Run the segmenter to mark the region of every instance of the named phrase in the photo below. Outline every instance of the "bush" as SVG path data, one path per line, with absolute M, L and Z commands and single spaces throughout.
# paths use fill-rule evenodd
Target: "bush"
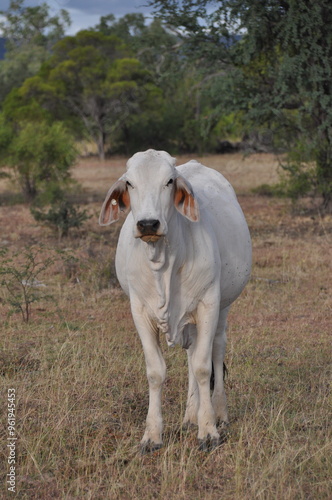
M 296 200 L 301 197 L 315 194 L 315 179 L 316 175 L 314 167 L 310 168 L 310 167 L 306 165 L 296 164 L 290 164 L 286 165 L 281 166 L 287 174 L 286 178 L 284 180 L 284 188 L 286 196 L 287 196 L 293 200 Z
M 258 186 L 257 187 L 252 189 L 252 192 L 259 195 L 263 196 L 274 197 L 274 196 L 279 197 L 283 197 L 287 196 L 284 186 L 280 183 L 279 183 L 271 185 L 267 184 L 263 184 Z
M 55 186 L 62 186 L 70 180 L 69 170 L 75 161 L 77 154 L 72 137 L 61 122 L 56 122 L 50 125 L 46 121 L 36 122 L 24 122 L 20 127 L 17 133 L 10 134 L 9 129 L 0 120 L 0 143 L 1 163 L 14 170 L 23 193 L 27 201 L 32 201 L 42 194 L 47 200 L 49 192 L 51 196 Z
M 9 314 L 20 312 L 24 322 L 28 322 L 31 315 L 31 305 L 35 302 L 52 298 L 45 290 L 46 285 L 39 280 L 43 274 L 55 261 L 55 257 L 43 255 L 41 245 L 34 248 L 25 247 L 25 250 L 15 253 L 11 258 L 7 254 L 7 249 L 0 249 L 0 286 L 4 288 L 7 292 L 2 301 L 9 307 Z M 16 260 L 20 258 L 20 263 Z
M 85 209 L 81 211 L 70 202 L 66 200 L 62 200 L 61 202 L 52 205 L 47 212 L 36 208 L 31 207 L 31 213 L 37 222 L 41 222 L 50 227 L 57 230 L 59 238 L 60 240 L 63 236 L 67 236 L 70 229 L 73 228 L 77 228 L 81 227 L 82 223 L 90 218 Z
M 300 139 L 294 146 L 292 150 L 288 154 L 285 162 L 281 164 L 281 166 L 284 172 L 281 178 L 281 183 L 285 191 L 285 195 L 295 201 L 304 196 L 310 196 L 314 197 L 321 194 L 320 189 L 322 183 L 319 178 L 319 164 L 318 160 L 319 152 L 322 148 L 322 144 L 317 150 L 314 143 Z

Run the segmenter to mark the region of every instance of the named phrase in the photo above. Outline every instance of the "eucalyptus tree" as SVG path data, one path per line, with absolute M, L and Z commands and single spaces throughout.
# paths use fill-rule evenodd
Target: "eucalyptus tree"
M 322 194 L 324 209 L 332 211 L 332 3 L 328 0 L 313 1 L 308 0 L 184 0 L 180 2 L 173 0 L 151 0 L 150 4 L 167 25 L 175 26 L 180 34 L 190 40 L 192 51 L 198 60 L 215 60 L 227 74 L 224 91 L 221 99 L 229 109 L 241 110 L 253 124 L 264 124 L 274 128 L 278 136 L 289 140 L 290 153 L 285 167 L 289 174 L 290 187 L 289 192 L 296 196 L 313 192 Z
M 46 2 L 33 7 L 24 5 L 24 0 L 11 0 L 8 9 L 0 11 L 2 18 L 0 22 L 0 30 L 6 41 L 6 46 L 5 59 L 0 61 L 0 103 L 13 88 L 17 88 L 23 83 L 25 79 L 30 77 L 37 73 L 41 65 L 50 55 L 52 48 L 57 41 L 64 37 L 66 29 L 70 26 L 70 20 L 68 12 L 62 9 L 55 15 L 50 14 L 50 7 Z
M 109 142 L 116 131 L 132 115 L 138 112 L 141 106 L 153 90 L 150 76 L 137 59 L 131 57 L 127 48 L 120 39 L 112 35 L 108 36 L 96 31 L 87 30 L 78 32 L 75 36 L 69 36 L 58 42 L 53 49 L 53 55 L 42 67 L 37 75 L 25 81 L 20 90 L 21 96 L 28 100 L 37 100 L 42 107 L 60 119 L 71 120 L 72 126 L 85 131 L 85 135 L 95 142 L 98 148 L 99 157 L 103 160 L 105 153 L 105 144 Z

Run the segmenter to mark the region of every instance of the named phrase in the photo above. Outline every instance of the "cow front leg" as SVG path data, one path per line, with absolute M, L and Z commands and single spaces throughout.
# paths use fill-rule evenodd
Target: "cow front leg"
M 191 359 L 193 371 L 198 386 L 199 400 L 199 405 L 197 414 L 198 426 L 198 439 L 200 449 L 206 451 L 214 448 L 218 446 L 220 442 L 220 436 L 217 430 L 216 423 L 216 415 L 212 404 L 210 392 L 210 382 L 212 367 L 212 348 L 219 315 L 219 311 L 214 307 L 202 303 L 198 306 L 197 313 L 197 335 Z
M 162 436 L 163 422 L 161 408 L 161 400 L 162 388 L 166 374 L 166 365 L 160 347 L 159 342 L 158 331 L 143 314 L 137 315 L 132 314 L 142 343 L 146 365 L 146 370 L 149 387 L 149 406 L 146 421 L 146 428 L 140 446 L 142 453 L 152 452 L 162 447 Z

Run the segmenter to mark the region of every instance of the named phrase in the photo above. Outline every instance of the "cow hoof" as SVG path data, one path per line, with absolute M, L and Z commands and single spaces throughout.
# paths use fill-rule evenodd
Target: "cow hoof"
M 223 418 L 218 418 L 217 421 L 217 427 L 218 425 L 221 429 L 226 430 L 227 430 L 229 426 L 229 422 L 228 421 L 221 419 Z
M 140 447 L 140 451 L 141 455 L 145 455 L 151 453 L 152 453 L 162 448 L 162 443 L 155 443 L 150 440 L 146 441 L 148 442 L 141 443 Z
M 182 423 L 182 430 L 185 431 L 189 431 L 195 429 L 193 428 L 197 428 L 197 424 L 195 424 L 189 421 Z
M 199 450 L 205 452 L 210 452 L 217 448 L 221 445 L 221 441 L 220 438 L 213 438 L 209 435 L 204 439 L 198 439 L 198 442 Z
M 228 422 L 222 421 L 224 422 L 220 422 L 218 426 L 218 430 L 220 434 L 220 444 L 227 442 L 231 434 L 230 431 L 230 427 Z

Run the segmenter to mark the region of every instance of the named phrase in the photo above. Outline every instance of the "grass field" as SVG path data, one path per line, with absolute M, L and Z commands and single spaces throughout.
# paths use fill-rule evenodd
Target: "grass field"
M 264 154 L 244 158 L 239 155 L 210 156 L 202 159 L 203 163 L 222 171 L 234 186 L 249 224 L 253 240 L 253 277 L 232 308 L 229 318 L 227 359 L 228 375 L 226 388 L 229 404 L 230 423 L 228 437 L 222 446 L 209 454 L 197 450 L 196 431 L 181 431 L 181 423 L 185 408 L 187 384 L 186 354 L 179 348 L 170 349 L 162 342 L 168 370 L 163 396 L 164 447 L 154 454 L 141 456 L 137 448 L 143 432 L 148 400 L 143 353 L 131 317 L 128 301 L 117 284 L 113 262 L 120 224 L 100 229 L 96 220 L 108 186 L 124 171 L 125 159 L 119 158 L 102 163 L 84 159 L 74 168 L 74 176 L 84 188 L 76 195 L 93 216 L 84 226 L 60 242 L 51 231 L 36 224 L 26 205 L 8 205 L 10 187 L 1 181 L 0 192 L 8 203 L 0 206 L 0 247 L 17 253 L 13 265 L 19 267 L 24 261 L 25 245 L 37 252 L 37 259 L 42 261 L 58 247 L 70 253 L 78 260 L 66 260 L 60 256 L 38 278 L 43 286 L 41 292 L 52 296 L 51 300 L 40 299 L 32 305 L 30 322 L 24 323 L 20 314 L 7 315 L 8 292 L 0 286 L 1 445 L 1 475 L 0 498 L 39 499 L 125 499 L 188 499 L 192 500 L 247 499 L 332 499 L 331 380 L 331 335 L 332 329 L 331 266 L 332 220 L 330 216 L 322 217 L 319 212 L 295 211 L 287 200 L 268 198 L 251 194 L 252 187 L 277 180 L 277 161 L 273 156 Z M 8 447 L 7 401 L 8 389 L 15 389 L 15 471 L 16 493 L 7 491 Z

